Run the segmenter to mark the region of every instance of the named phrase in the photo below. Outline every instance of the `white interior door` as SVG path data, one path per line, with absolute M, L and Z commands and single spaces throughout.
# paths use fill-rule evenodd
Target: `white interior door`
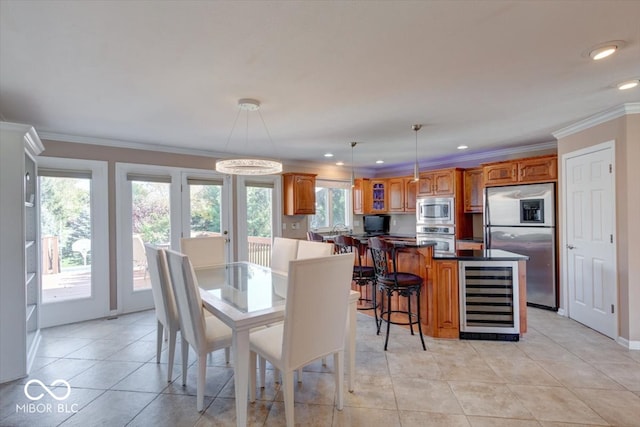
M 615 210 L 613 169 L 613 143 L 607 143 L 573 153 L 569 153 L 563 157 L 564 164 L 566 220 L 565 225 L 565 255 L 570 317 L 612 338 L 617 338 L 617 296 L 614 237 L 614 214 Z

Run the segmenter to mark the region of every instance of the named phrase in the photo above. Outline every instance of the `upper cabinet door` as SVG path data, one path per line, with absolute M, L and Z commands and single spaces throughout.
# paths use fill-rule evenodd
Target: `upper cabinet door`
M 488 164 L 483 167 L 484 181 L 485 185 L 500 185 L 516 183 L 517 181 L 517 163 L 513 162 L 499 162 L 501 163 Z
M 403 178 L 393 178 L 388 180 L 389 201 L 388 212 L 405 212 L 405 186 Z
M 448 170 L 443 170 L 434 172 L 434 177 L 435 187 L 434 194 L 439 196 L 440 195 L 454 195 L 455 191 L 455 174 L 453 168 Z
M 552 182 L 557 180 L 557 155 L 551 155 L 501 162 L 491 163 L 483 165 L 484 183 L 485 186 L 496 186 L 513 184 L 518 183 L 535 183 Z
M 284 215 L 315 215 L 315 174 L 289 173 L 283 174 L 284 184 Z
M 371 179 L 371 213 L 383 213 L 387 212 L 387 179 Z
M 430 196 L 434 195 L 435 188 L 434 177 L 433 173 L 429 172 L 425 173 L 421 173 L 418 185 L 418 196 Z
M 418 181 L 415 181 L 412 177 L 404 178 L 405 188 L 405 195 L 404 199 L 405 207 L 405 212 L 415 212 L 416 210 L 417 187 Z
M 557 156 L 545 157 L 526 159 L 518 162 L 518 168 L 519 174 L 518 178 L 519 182 L 529 182 L 552 181 L 557 180 Z
M 454 195 L 456 190 L 455 169 L 442 169 L 444 170 L 439 170 L 421 173 L 418 185 L 418 196 L 431 196 Z
M 483 169 L 479 167 L 479 168 L 468 169 L 464 171 L 464 213 L 482 213 L 483 203 L 483 189 L 484 185 L 483 180 Z

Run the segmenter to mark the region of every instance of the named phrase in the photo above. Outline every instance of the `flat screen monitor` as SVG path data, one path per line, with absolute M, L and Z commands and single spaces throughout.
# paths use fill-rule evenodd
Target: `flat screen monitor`
M 363 218 L 363 225 L 365 233 L 388 233 L 390 228 L 390 215 L 365 215 Z

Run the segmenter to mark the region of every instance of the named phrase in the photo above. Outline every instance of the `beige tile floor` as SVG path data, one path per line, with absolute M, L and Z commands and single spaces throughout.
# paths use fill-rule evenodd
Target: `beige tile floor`
M 393 329 L 388 352 L 383 351 L 383 337 L 375 334 L 373 318 L 358 314 L 357 368 L 354 393 L 346 393 L 344 411 L 334 409 L 335 391 L 331 364 L 325 368 L 318 362 L 306 368 L 302 384 L 297 384 L 295 413 L 297 425 L 306 426 L 527 426 L 555 427 L 595 425 L 640 426 L 640 351 L 629 351 L 607 338 L 575 322 L 550 312 L 529 308 L 530 330 L 519 343 L 425 339 L 428 351 L 421 351 L 418 338 L 399 328 Z M 172 383 L 166 381 L 166 344 L 161 365 L 155 364 L 155 321 L 152 311 L 120 316 L 113 320 L 97 320 L 42 330 L 43 340 L 31 375 L 27 378 L 0 386 L 0 426 L 235 426 L 233 368 L 225 364 L 223 351 L 216 353 L 208 363 L 205 410 L 201 415 L 195 409 L 196 376 L 191 355 L 186 389 L 181 386 L 181 363 L 178 352 Z M 250 406 L 250 423 L 255 426 L 281 426 L 285 424 L 282 396 L 270 370 L 266 389 L 258 391 L 258 401 Z M 24 383 L 35 378 L 48 385 L 56 379 L 66 379 L 72 386 L 68 399 L 59 402 L 47 393 L 30 411 L 24 392 Z

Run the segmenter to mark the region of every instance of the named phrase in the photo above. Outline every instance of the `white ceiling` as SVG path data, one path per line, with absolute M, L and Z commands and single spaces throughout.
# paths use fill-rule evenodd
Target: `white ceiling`
M 350 164 L 350 141 L 360 141 L 355 150 L 355 165 L 371 167 L 376 159 L 385 159 L 385 167 L 413 162 L 415 137 L 410 125 L 418 123 L 425 125 L 418 135 L 420 157 L 426 161 L 457 154 L 460 143 L 478 151 L 553 141 L 553 132 L 599 112 L 640 99 L 640 89 L 621 92 L 614 87 L 619 81 L 640 77 L 640 1 L 333 1 L 232 2 L 222 1 L 88 1 L 1 1 L 0 6 L 0 115 L 5 120 L 33 124 L 41 134 L 119 141 L 192 149 L 212 153 L 247 153 L 278 158 L 331 163 L 341 159 Z M 256 113 L 249 115 L 248 143 L 246 117 L 242 115 L 227 147 L 227 142 L 238 111 L 237 100 L 248 96 L 262 101 L 261 112 L 274 142 L 270 142 Z M 588 56 L 589 48 L 610 40 L 624 40 L 627 45 L 612 57 L 595 63 Z M 337 154 L 332 161 L 322 157 L 327 150 Z

